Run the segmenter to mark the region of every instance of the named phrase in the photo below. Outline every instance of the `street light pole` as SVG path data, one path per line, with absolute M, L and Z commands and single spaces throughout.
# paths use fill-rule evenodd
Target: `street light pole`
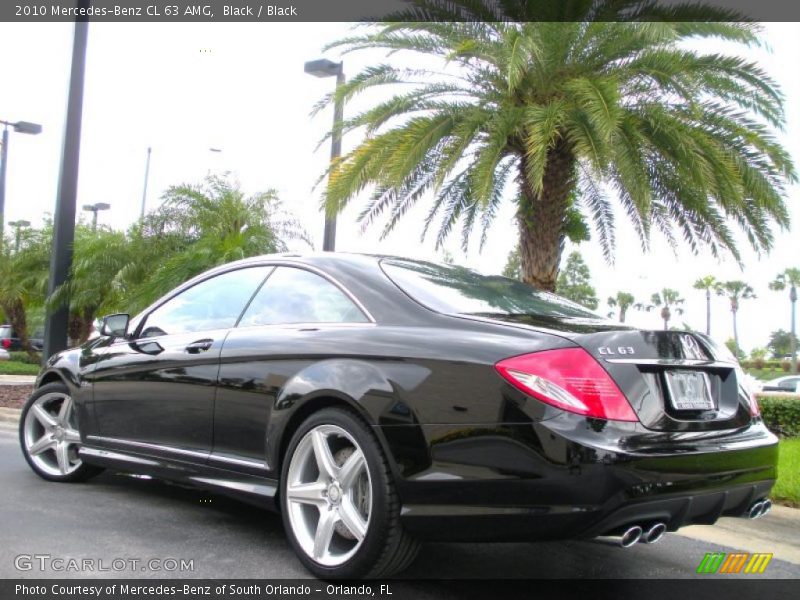
M 142 222 L 145 216 L 145 212 L 149 173 L 152 148 L 148 146 L 147 151 L 146 166 L 145 170 L 143 190 L 141 206 L 141 213 L 140 218 Z
M 75 21 L 67 110 L 57 198 L 53 221 L 54 228 L 48 286 L 48 296 L 67 281 L 72 262 L 72 247 L 74 240 L 83 97 L 86 50 L 88 35 L 88 17 L 80 16 Z M 67 347 L 69 312 L 69 304 L 65 304 L 56 309 L 48 311 L 45 322 L 45 336 L 41 360 L 46 361 L 49 357 Z M 90 0 L 78 0 L 78 11 L 87 14 L 91 5 Z
M 337 63 L 326 59 L 305 62 L 304 71 L 317 77 L 325 77 L 336 76 L 336 90 L 346 82 L 342 62 Z M 331 151 L 331 164 L 341 156 L 341 149 L 343 114 L 343 101 L 337 97 L 334 103 L 334 109 Z M 332 214 L 326 210 L 323 244 L 323 251 L 335 252 L 335 243 L 337 220 L 336 214 Z
M 12 126 L 15 132 L 36 135 L 42 132 L 42 128 L 39 124 L 22 121 L 14 123 L 2 120 L 0 122 L 3 126 L 2 137 L 2 146 L 0 146 L 0 244 L 2 243 L 4 228 L 5 196 L 9 139 L 8 126 Z
M 106 203 L 97 203 L 91 204 L 83 205 L 82 210 L 93 213 L 92 222 L 92 231 L 96 232 L 98 216 L 98 212 L 104 210 L 110 209 L 110 204 Z
M 0 243 L 1 245 L 4 235 L 4 219 L 5 199 L 6 177 L 7 167 L 8 145 L 9 138 L 8 131 L 8 125 L 4 123 L 2 134 L 2 146 L 0 149 Z

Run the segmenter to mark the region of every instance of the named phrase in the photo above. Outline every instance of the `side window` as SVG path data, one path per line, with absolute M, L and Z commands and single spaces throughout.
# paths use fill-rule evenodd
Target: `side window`
M 250 298 L 272 267 L 250 267 L 227 272 L 201 282 L 195 285 L 169 300 L 149 314 L 146 320 L 140 337 L 151 337 L 208 330 L 232 328 Z
M 323 277 L 302 269 L 287 267 L 278 267 L 270 276 L 256 295 L 240 321 L 239 326 L 303 323 L 360 323 L 369 321 L 363 313 L 344 292 Z

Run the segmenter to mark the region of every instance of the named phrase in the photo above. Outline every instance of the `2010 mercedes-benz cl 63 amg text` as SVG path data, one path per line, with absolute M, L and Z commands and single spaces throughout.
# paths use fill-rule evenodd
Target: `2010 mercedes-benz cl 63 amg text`
M 721 515 L 755 517 L 769 510 L 768 494 L 776 476 L 777 439 L 766 429 L 734 358 L 702 334 L 673 331 L 644 331 L 605 320 L 568 301 L 504 277 L 484 276 L 465 268 L 380 256 L 322 254 L 309 256 L 266 256 L 224 265 L 187 282 L 132 319 L 125 315 L 106 316 L 100 337 L 49 358 L 21 415 L 20 438 L 26 459 L 36 474 L 53 481 L 81 481 L 107 467 L 178 481 L 233 495 L 280 511 L 291 544 L 306 567 L 318 577 L 386 576 L 409 565 L 422 540 L 507 541 L 616 536 L 622 545 L 657 541 L 664 533 L 692 523 L 714 523 Z

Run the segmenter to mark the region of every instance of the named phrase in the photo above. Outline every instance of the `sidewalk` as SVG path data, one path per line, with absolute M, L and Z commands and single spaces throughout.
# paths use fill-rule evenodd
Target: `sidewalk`
M 14 375 L 2 374 L 0 377 L 0 385 L 34 385 L 37 376 L 31 375 Z

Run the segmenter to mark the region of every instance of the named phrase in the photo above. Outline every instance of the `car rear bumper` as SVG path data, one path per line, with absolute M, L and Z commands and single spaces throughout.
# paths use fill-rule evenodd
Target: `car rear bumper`
M 777 439 L 759 422 L 737 431 L 697 433 L 653 433 L 633 423 L 591 422 L 584 418 L 565 413 L 555 419 L 523 425 L 466 426 L 420 426 L 416 435 L 393 428 L 381 428 L 396 462 L 404 526 L 420 538 L 459 541 L 506 541 L 581 538 L 608 534 L 628 525 L 664 522 L 670 532 L 688 524 L 712 524 L 721 516 L 743 516 L 754 502 L 767 496 L 776 478 Z M 411 438 L 427 442 L 428 456 L 418 449 L 412 452 Z

